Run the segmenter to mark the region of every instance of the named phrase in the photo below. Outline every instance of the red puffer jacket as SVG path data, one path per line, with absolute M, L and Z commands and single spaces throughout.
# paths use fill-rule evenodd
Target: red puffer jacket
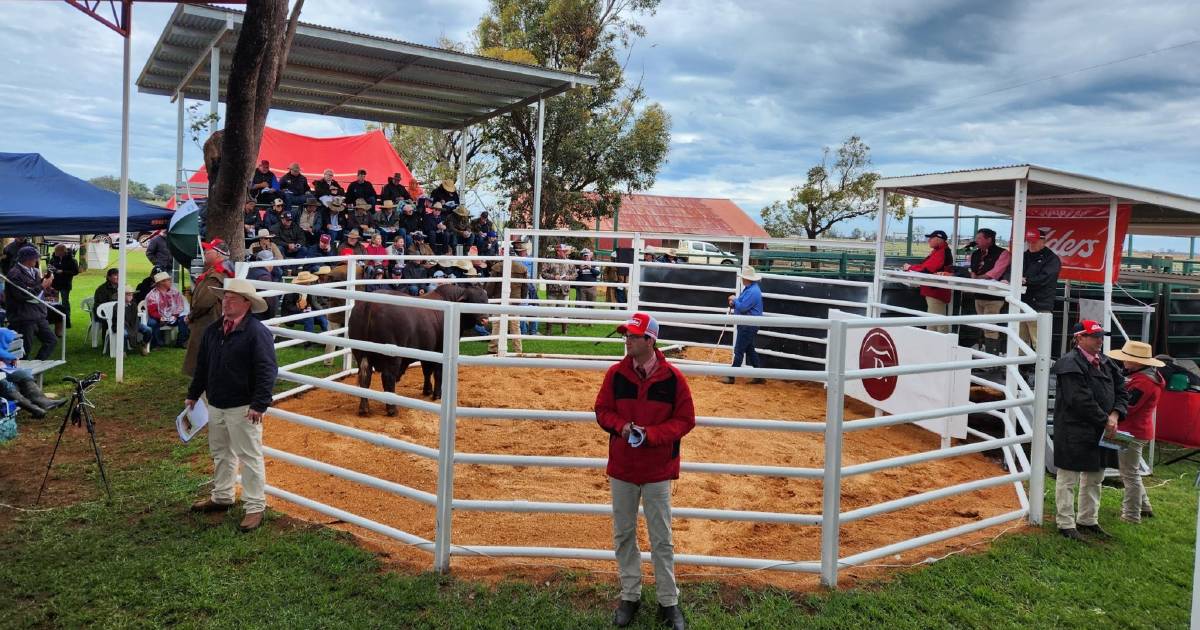
M 949 247 L 944 246 L 939 249 L 932 250 L 923 262 L 910 267 L 910 271 L 934 274 L 953 271 L 953 255 Z M 932 297 L 948 304 L 952 298 L 952 294 L 949 289 L 921 286 L 919 292 L 922 297 Z
M 1129 404 L 1126 416 L 1118 423 L 1118 429 L 1129 433 L 1139 440 L 1149 441 L 1155 438 L 1153 419 L 1164 385 L 1155 368 L 1146 368 L 1130 374 L 1124 386 L 1129 393 Z
M 656 348 L 657 366 L 654 373 L 644 381 L 637 375 L 630 355 L 609 369 L 595 403 L 597 423 L 610 434 L 607 475 L 628 483 L 643 484 L 678 478 L 680 467 L 680 441 L 695 425 L 695 412 L 689 387 L 684 376 Z M 645 442 L 636 449 L 620 436 L 622 427 L 630 421 L 645 428 Z

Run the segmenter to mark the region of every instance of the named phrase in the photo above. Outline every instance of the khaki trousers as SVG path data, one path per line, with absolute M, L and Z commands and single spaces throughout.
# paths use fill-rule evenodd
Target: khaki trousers
M 651 549 L 658 603 L 663 606 L 674 606 L 678 604 L 679 595 L 674 573 L 670 499 L 671 480 L 641 485 L 629 483 L 610 477 L 613 511 L 613 534 L 620 586 L 620 599 L 627 601 L 639 601 L 641 597 L 642 574 L 641 569 L 641 555 L 638 547 L 637 530 L 638 507 L 640 502 L 644 510 Z
M 1019 323 L 1019 334 L 1020 338 L 1031 346 L 1035 351 L 1035 352 L 1039 350 L 1036 343 L 1038 326 L 1036 320 L 1032 321 Z
M 1118 461 L 1120 474 L 1124 488 L 1124 494 L 1122 504 L 1122 518 L 1133 523 L 1140 522 L 1142 512 L 1152 510 L 1141 476 L 1137 471 L 1145 441 L 1135 441 L 1120 449 L 1118 453 Z
M 216 503 L 231 504 L 235 501 L 235 485 L 239 464 L 242 470 L 242 495 L 246 514 L 265 511 L 265 467 L 262 448 L 262 424 L 252 424 L 246 417 L 249 406 L 221 409 L 209 406 L 209 448 L 214 461 L 214 484 L 210 498 Z
M 1059 529 L 1075 529 L 1076 524 L 1088 526 L 1097 525 L 1102 483 L 1104 476 L 1104 471 L 1082 472 L 1059 469 L 1056 481 L 1056 524 Z M 1078 515 L 1076 516 L 1075 503 L 1077 493 L 1078 495 Z
M 992 315 L 999 314 L 1006 303 L 1002 300 L 983 300 L 977 299 L 974 301 L 976 313 L 980 315 Z M 1000 338 L 1000 333 L 996 331 L 985 330 L 983 334 L 986 339 L 996 340 Z
M 945 316 L 948 311 L 948 304 L 934 297 L 926 296 L 927 312 L 933 315 L 938 315 Z M 950 326 L 945 325 L 939 326 L 931 326 L 927 329 L 935 332 L 946 333 L 950 333 Z
M 515 316 L 510 316 L 508 320 L 508 335 L 513 336 L 520 334 L 519 322 Z M 500 316 L 495 316 L 491 322 L 491 335 L 499 335 Z M 519 337 L 510 337 L 515 352 L 520 353 L 523 351 L 522 346 L 522 339 Z M 489 341 L 488 349 L 489 353 L 496 354 L 498 351 L 499 339 Z

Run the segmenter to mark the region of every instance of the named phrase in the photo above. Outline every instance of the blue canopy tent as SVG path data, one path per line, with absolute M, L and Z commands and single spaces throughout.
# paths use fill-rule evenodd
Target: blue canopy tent
M 119 194 L 99 188 L 64 172 L 36 153 L 0 153 L 0 236 L 7 237 L 22 235 L 29 236 L 52 234 L 113 234 L 119 230 Z M 166 228 L 171 216 L 169 210 L 129 198 L 128 232 L 143 232 Z

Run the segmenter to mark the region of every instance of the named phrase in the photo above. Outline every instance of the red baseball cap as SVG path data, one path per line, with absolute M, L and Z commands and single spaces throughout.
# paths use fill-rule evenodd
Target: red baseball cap
M 1082 320 L 1073 328 L 1073 336 L 1103 336 L 1107 334 L 1101 325 L 1097 322 L 1093 320 Z
M 1033 241 L 1039 239 L 1044 239 L 1049 233 L 1051 229 L 1044 227 L 1027 227 L 1025 234 L 1026 241 Z
M 327 244 L 331 243 L 331 236 L 328 234 L 322 234 L 319 239 L 320 243 L 325 244 Z
M 657 341 L 659 334 L 659 324 L 653 317 L 645 313 L 636 313 L 626 322 L 617 327 L 618 334 L 629 334 L 643 336 L 648 336 Z
M 229 248 L 223 240 L 219 238 L 215 238 L 209 241 L 201 243 L 203 251 L 215 251 L 220 254 L 228 257 L 230 254 Z

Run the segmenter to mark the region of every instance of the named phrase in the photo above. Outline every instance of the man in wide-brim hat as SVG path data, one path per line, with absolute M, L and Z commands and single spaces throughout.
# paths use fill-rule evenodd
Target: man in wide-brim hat
M 189 387 L 185 404 L 190 410 L 203 395 L 209 411 L 209 448 L 214 461 L 214 481 L 210 497 L 194 503 L 191 510 L 199 512 L 223 512 L 233 506 L 235 498 L 235 484 L 240 463 L 244 515 L 238 529 L 246 533 L 262 525 L 265 508 L 265 469 L 262 447 L 262 416 L 271 404 L 277 369 L 273 336 L 261 322 L 249 315 L 267 310 L 267 304 L 247 279 L 227 278 L 223 287 L 211 289 L 221 297 L 223 315 L 220 322 L 208 327 L 201 340 L 195 372 Z
M 742 268 L 738 275 L 743 285 L 742 291 L 736 295 L 730 295 L 728 299 L 730 311 L 736 315 L 763 316 L 763 302 L 761 290 L 758 283 L 761 279 L 760 274 L 752 267 L 748 265 Z M 755 344 L 758 326 L 740 325 L 736 327 L 734 343 L 732 367 L 740 367 L 744 360 L 752 367 L 759 368 L 759 359 L 756 351 Z M 731 375 L 722 379 L 725 384 L 732 384 L 736 381 Z M 750 381 L 751 384 L 760 384 L 766 382 L 761 378 L 755 378 Z
M 1125 343 L 1123 348 L 1106 351 L 1107 356 L 1121 362 L 1127 374 L 1124 386 L 1129 398 L 1127 413 L 1118 423 L 1117 430 L 1130 434 L 1132 439 L 1121 443 L 1118 453 L 1118 467 L 1124 488 L 1121 516 L 1122 520 L 1132 523 L 1140 523 L 1143 517 L 1153 517 L 1153 512 L 1139 470 L 1142 452 L 1146 444 L 1154 439 L 1154 416 L 1165 383 L 1157 368 L 1165 366 L 1164 362 L 1154 358 L 1151 346 L 1142 342 L 1129 340 Z

